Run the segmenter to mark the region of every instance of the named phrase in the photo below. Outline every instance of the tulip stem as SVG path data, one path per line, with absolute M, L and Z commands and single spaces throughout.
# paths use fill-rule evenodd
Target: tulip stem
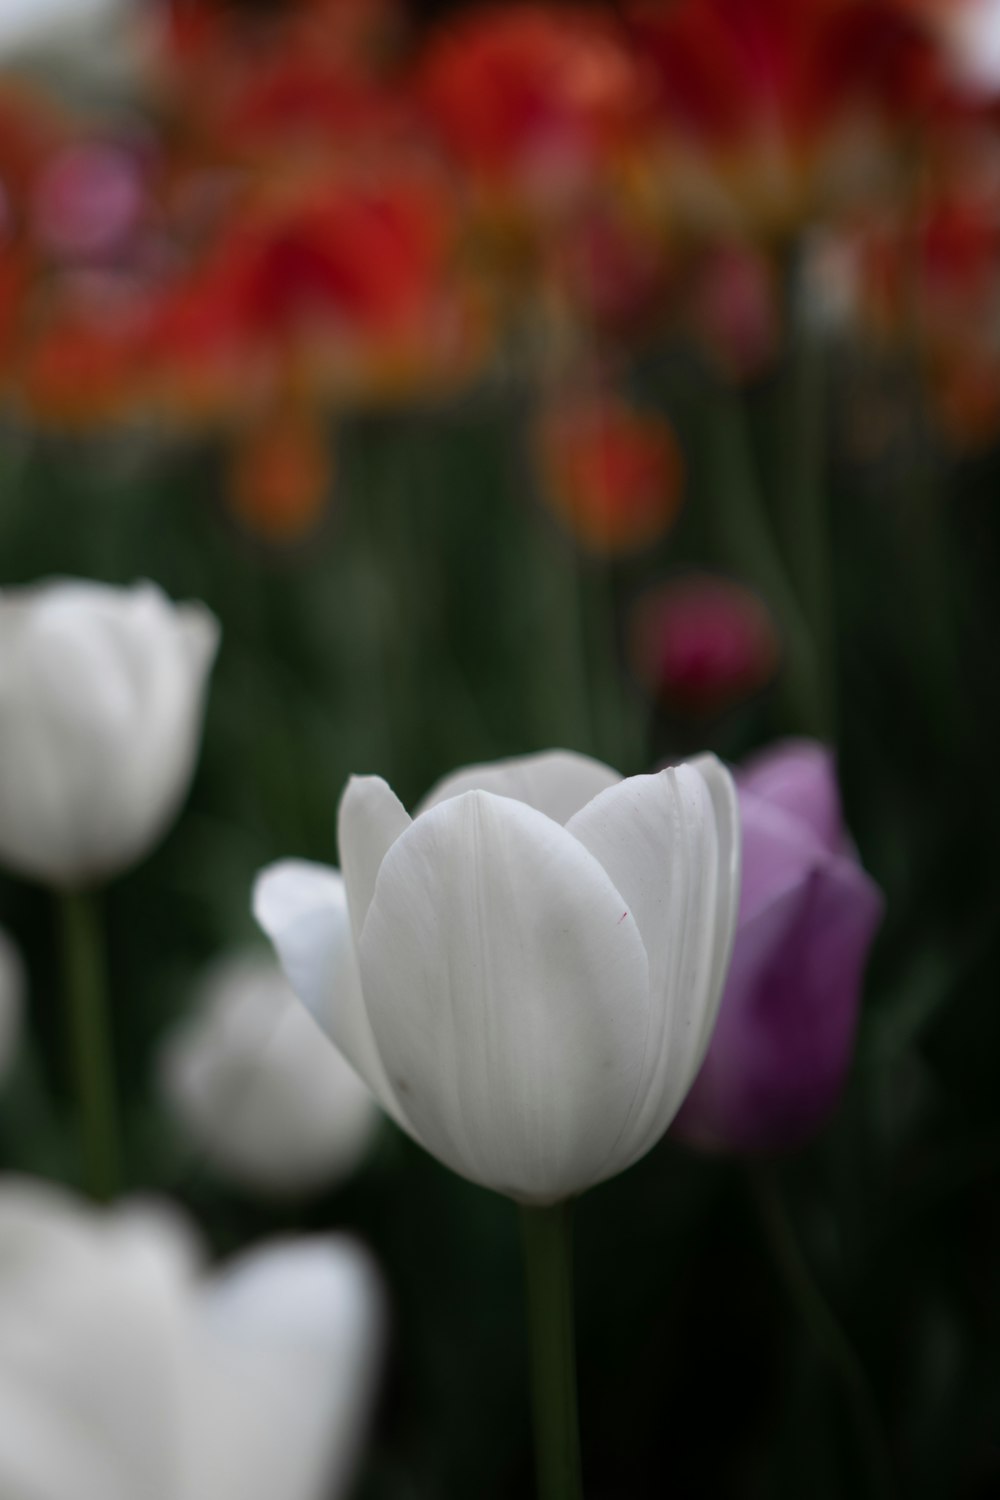
M 107 1201 L 115 1195 L 120 1179 L 118 1131 L 101 912 L 95 893 L 87 891 L 66 891 L 60 896 L 65 1000 L 76 1089 L 85 1187 L 96 1200 Z
M 771 609 L 784 637 L 785 659 L 781 679 L 786 727 L 826 740 L 832 739 L 831 709 L 813 635 L 790 582 L 761 497 L 746 411 L 740 393 L 719 391 L 713 404 L 703 466 L 715 498 L 717 527 L 723 562 L 759 591 Z
M 796 1238 L 773 1170 L 761 1163 L 749 1168 L 750 1186 L 767 1242 L 789 1297 L 816 1346 L 838 1378 L 854 1423 L 860 1453 L 865 1467 L 866 1489 L 872 1500 L 890 1500 L 895 1492 L 892 1464 L 885 1441 L 876 1399 L 862 1362 L 812 1274 Z
M 533 1405 L 535 1423 L 538 1500 L 581 1500 L 582 1491 L 576 1380 L 572 1285 L 571 1201 L 547 1207 L 521 1206 L 521 1223 L 526 1279 Z

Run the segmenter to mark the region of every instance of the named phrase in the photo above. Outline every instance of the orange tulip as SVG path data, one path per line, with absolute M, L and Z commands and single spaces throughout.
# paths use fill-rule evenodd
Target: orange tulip
M 617 397 L 593 396 L 556 405 L 542 416 L 537 438 L 544 496 L 581 545 L 594 553 L 615 556 L 649 547 L 665 534 L 679 509 L 682 483 L 682 461 L 677 441 L 668 423 L 659 415 L 635 410 Z

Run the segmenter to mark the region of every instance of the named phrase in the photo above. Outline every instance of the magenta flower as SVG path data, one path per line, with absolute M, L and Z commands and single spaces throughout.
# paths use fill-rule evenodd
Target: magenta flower
M 737 778 L 743 835 L 743 884 L 733 960 L 716 1027 L 705 1061 L 677 1120 L 674 1132 L 698 1148 L 765 1153 L 798 1145 L 821 1125 L 838 1101 L 851 1059 L 866 960 L 883 912 L 882 893 L 861 866 L 843 824 L 832 753 L 817 743 L 799 740 L 780 743 L 749 762 Z

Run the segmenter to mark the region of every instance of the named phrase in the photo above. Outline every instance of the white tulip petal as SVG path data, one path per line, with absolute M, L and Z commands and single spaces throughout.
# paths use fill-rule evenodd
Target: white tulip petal
M 617 772 L 595 759 L 565 750 L 554 750 L 536 754 L 468 767 L 446 776 L 431 789 L 418 808 L 419 813 L 471 790 L 482 790 L 519 801 L 543 813 L 562 825 L 598 794 L 621 780 Z
M 72 580 L 57 580 L 0 596 L 0 855 L 19 871 L 58 884 L 77 884 L 108 876 L 140 858 L 165 829 L 187 790 L 199 746 L 207 676 L 218 639 L 218 625 L 203 605 L 174 606 L 157 586 L 147 583 L 124 589 Z
M 192 1010 L 170 1034 L 159 1055 L 162 1089 L 183 1131 L 219 1172 L 253 1191 L 277 1197 L 309 1191 L 344 1179 L 363 1160 L 381 1115 L 371 1091 L 335 1046 L 317 1034 L 317 1024 L 295 995 L 272 953 L 253 949 L 223 958 L 207 972 Z
M 598 797 L 571 820 L 567 828 L 605 868 L 634 915 L 648 955 L 652 1001 L 649 1041 L 634 1114 L 620 1143 L 620 1168 L 644 1153 L 666 1129 L 692 1083 L 714 1025 L 732 944 L 738 892 L 738 819 L 729 776 L 713 757 L 705 757 L 698 767 L 687 764 L 652 775 L 632 777 Z
M 338 846 L 355 941 L 359 941 L 384 856 L 395 841 L 410 825 L 410 817 L 387 783 L 378 776 L 352 776 L 347 784 L 338 808 Z
M 290 1241 L 252 1251 L 219 1274 L 207 1276 L 190 1226 L 167 1208 L 138 1206 L 97 1211 L 56 1190 L 7 1178 L 0 1186 L 0 1488 L 4 1500 L 316 1500 L 341 1500 L 353 1471 L 383 1343 L 385 1298 L 375 1269 L 363 1249 L 337 1236 Z
M 233 1496 L 245 1500 L 319 1500 L 318 1479 L 321 1475 L 323 1500 L 343 1495 L 354 1473 L 384 1345 L 385 1306 L 381 1282 L 367 1253 L 351 1241 L 332 1236 L 273 1245 L 247 1253 L 206 1285 L 200 1296 L 200 1319 L 208 1359 L 214 1358 L 218 1398 L 205 1406 L 205 1420 L 193 1429 L 200 1442 L 193 1446 L 185 1500 L 218 1500 L 220 1466 L 227 1448 L 235 1454 Z M 231 1429 L 220 1428 L 220 1402 Z
M 252 906 L 255 918 L 273 944 L 290 985 L 328 1037 L 373 1092 L 381 1105 L 404 1129 L 408 1127 L 381 1060 L 366 1013 L 348 911 L 345 884 L 338 870 L 305 861 L 287 860 L 276 863 L 259 874 L 254 886 Z
M 580 843 L 547 816 L 523 804 L 477 790 L 446 801 L 421 816 L 390 850 L 383 862 L 362 937 L 360 959 L 368 1013 L 385 1068 L 420 1140 L 443 1162 L 471 1179 L 522 1201 L 548 1203 L 572 1195 L 602 1177 L 630 1113 L 640 1075 L 649 1019 L 649 974 L 646 954 L 635 922 L 611 879 Z
M 177 612 L 182 640 L 190 665 L 197 670 L 207 672 L 218 653 L 221 631 L 218 619 L 201 603 L 194 601 L 177 606 Z
M 692 1081 L 700 1068 L 710 1041 L 731 962 L 739 916 L 742 868 L 742 829 L 739 799 L 734 779 L 717 757 L 711 754 L 704 754 L 693 758 L 688 764 L 702 776 L 712 801 L 720 847 L 720 875 L 717 891 L 716 929 L 718 937 L 713 956 L 713 973 L 708 986 L 715 1002 L 705 1010 L 703 1037 L 697 1050 Z

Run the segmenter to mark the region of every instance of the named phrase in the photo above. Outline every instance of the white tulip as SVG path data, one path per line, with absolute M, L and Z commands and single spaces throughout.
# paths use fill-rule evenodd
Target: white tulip
M 178 1119 L 219 1170 L 247 1186 L 270 1194 L 293 1194 L 341 1181 L 360 1164 L 372 1141 L 378 1112 L 369 1092 L 351 1067 L 322 1038 L 315 1024 L 296 999 L 281 970 L 268 953 L 252 952 L 234 955 L 213 967 L 203 981 L 194 1011 L 169 1038 L 161 1058 L 164 1089 Z
M 134 76 L 139 60 L 137 32 L 142 11 L 141 0 L 0 0 L 0 66 L 24 67 L 41 73 L 56 72 L 63 81 L 102 86 L 125 84 Z
M 957 80 L 974 93 L 994 96 L 1000 88 L 1000 0 L 966 0 L 963 4 L 948 8 L 942 7 L 940 16 L 936 18 L 943 31 L 946 49 L 950 52 Z
M 337 1500 L 352 1477 L 382 1345 L 383 1306 L 380 1283 L 366 1252 L 349 1240 L 332 1236 L 282 1242 L 247 1254 L 218 1274 L 203 1272 L 189 1232 L 164 1211 L 129 1207 L 103 1212 L 77 1204 L 68 1194 L 25 1180 L 7 1179 L 0 1188 L 0 1492 L 6 1500 L 315 1500 Z
M 384 780 L 352 778 L 340 803 L 339 842 L 343 872 L 297 861 L 278 863 L 257 877 L 254 912 L 275 945 L 293 988 L 396 1122 L 455 1172 L 525 1203 L 553 1204 L 625 1169 L 663 1136 L 699 1069 L 713 1026 L 733 940 L 739 881 L 739 821 L 732 779 L 713 756 L 627 781 L 596 761 L 560 751 L 458 772 L 435 788 L 412 821 Z
M 19 1037 L 26 984 L 24 966 L 19 952 L 7 934 L 0 928 L 0 1078 L 5 1075 L 13 1059 Z
M 202 604 L 174 605 L 149 582 L 122 589 L 86 581 L 56 580 L 34 587 L 0 592 L 0 860 L 19 873 L 62 887 L 88 884 L 119 872 L 147 853 L 164 834 L 187 792 L 200 743 L 207 679 L 218 645 L 218 623 Z

